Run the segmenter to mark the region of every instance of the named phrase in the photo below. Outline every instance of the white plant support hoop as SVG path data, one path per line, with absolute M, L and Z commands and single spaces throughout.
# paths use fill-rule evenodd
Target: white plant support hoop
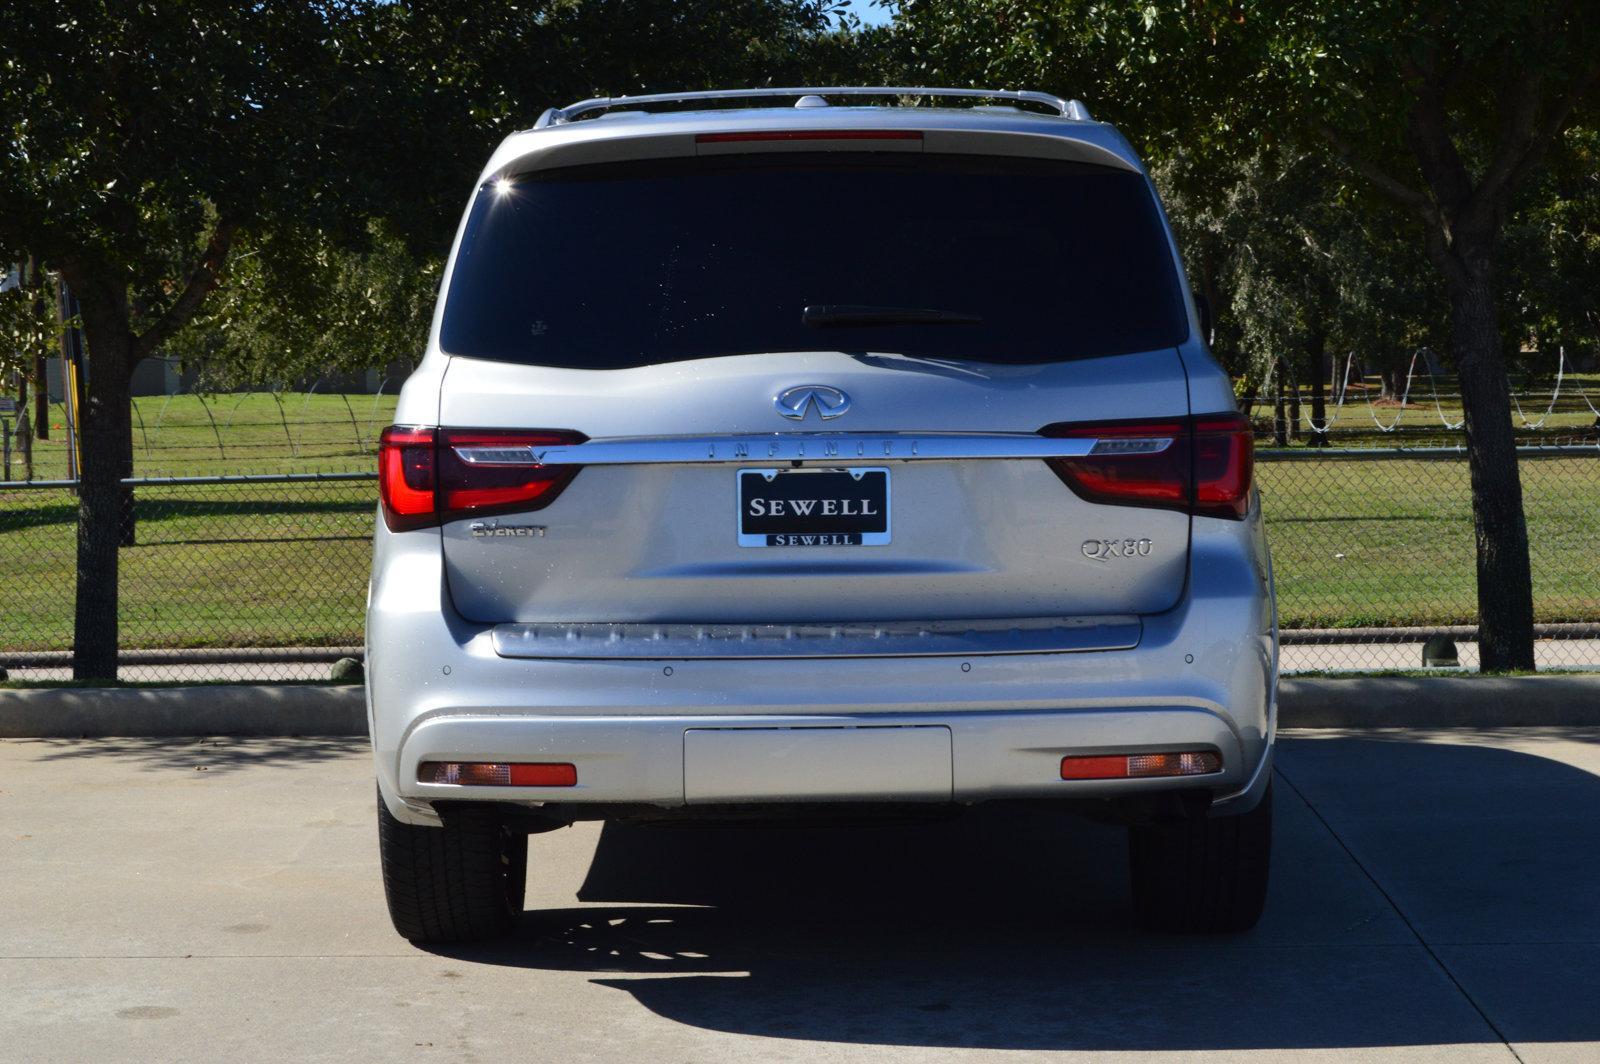
M 1577 390 L 1578 394 L 1583 400 L 1590 413 L 1598 419 L 1600 419 L 1600 412 L 1588 396 L 1586 389 L 1579 385 L 1573 385 Z M 1558 349 L 1560 359 L 1564 365 L 1564 346 Z
M 1333 413 L 1325 415 L 1322 426 L 1318 425 L 1315 418 L 1308 412 L 1304 414 L 1306 423 L 1311 432 L 1318 435 L 1326 435 L 1331 427 L 1338 421 L 1347 393 L 1350 374 L 1353 367 L 1353 351 L 1348 353 L 1343 374 L 1337 385 L 1330 381 L 1330 388 L 1334 402 Z
M 1515 391 L 1511 390 L 1511 399 L 1524 428 L 1535 431 L 1544 425 L 1553 411 L 1560 393 L 1564 377 L 1565 366 L 1564 355 L 1564 346 L 1558 350 L 1558 363 L 1556 380 L 1550 401 L 1542 417 L 1536 422 L 1530 422 L 1524 413 Z
M 1425 360 L 1424 364 L 1428 371 L 1428 378 L 1431 397 L 1438 417 L 1441 423 L 1447 431 L 1457 431 L 1464 426 L 1464 418 L 1454 423 L 1449 422 L 1442 409 L 1442 404 L 1437 392 L 1435 378 L 1430 361 Z M 1427 348 L 1418 348 L 1418 355 L 1432 352 Z
M 1396 416 L 1390 424 L 1386 426 L 1380 421 L 1373 407 L 1370 394 L 1365 395 L 1368 412 L 1371 418 L 1380 431 L 1386 434 L 1395 432 L 1403 418 L 1409 399 L 1409 393 L 1413 379 L 1416 362 L 1423 349 L 1419 349 L 1414 354 L 1408 366 L 1405 385 L 1400 401 L 1400 409 Z

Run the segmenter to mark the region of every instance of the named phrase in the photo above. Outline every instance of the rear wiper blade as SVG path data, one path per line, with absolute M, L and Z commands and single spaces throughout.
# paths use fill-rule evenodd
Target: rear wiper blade
M 866 326 L 910 324 L 978 324 L 982 320 L 979 316 L 943 310 L 892 306 L 823 304 L 803 307 L 802 322 L 809 327 Z

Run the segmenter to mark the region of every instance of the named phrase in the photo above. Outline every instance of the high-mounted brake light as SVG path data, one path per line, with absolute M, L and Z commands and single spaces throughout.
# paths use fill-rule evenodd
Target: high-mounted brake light
M 923 133 L 919 130 L 868 130 L 844 129 L 840 130 L 778 130 L 721 132 L 701 133 L 696 135 L 696 143 L 726 143 L 772 141 L 846 141 L 923 140 Z
M 1247 418 L 1232 412 L 1155 422 L 1067 423 L 1046 426 L 1040 434 L 1048 437 L 1096 440 L 1086 456 L 1048 459 L 1048 464 L 1073 491 L 1092 502 L 1181 510 L 1195 515 L 1242 519 L 1248 511 L 1253 469 L 1253 440 Z
M 1222 770 L 1221 756 L 1211 750 L 1169 753 L 1071 756 L 1063 757 L 1060 766 L 1060 777 L 1064 780 L 1088 780 L 1167 777 L 1213 774 Z
M 577 466 L 544 466 L 538 457 L 542 448 L 583 442 L 587 438 L 576 432 L 485 429 L 434 429 L 394 426 L 383 431 L 379 446 L 380 496 L 386 525 L 395 532 L 430 526 L 456 518 L 538 510 L 550 504 L 580 470 Z

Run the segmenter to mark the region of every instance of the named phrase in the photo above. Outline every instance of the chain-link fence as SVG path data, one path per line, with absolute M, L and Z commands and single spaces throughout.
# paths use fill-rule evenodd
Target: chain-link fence
M 1257 479 L 1262 495 L 1276 575 L 1285 671 L 1332 669 L 1416 669 L 1423 665 L 1423 644 L 1430 635 L 1445 634 L 1457 643 L 1462 666 L 1477 666 L 1475 545 L 1466 454 L 1459 447 L 1423 450 L 1265 450 L 1258 452 Z M 1583 446 L 1519 448 L 1537 627 L 1536 660 L 1541 667 L 1600 668 L 1600 447 Z
M 121 550 L 122 679 L 321 679 L 340 656 L 359 654 L 376 486 L 370 473 L 320 475 L 146 479 L 133 482 L 132 543 Z M 1350 451 L 1305 449 L 1259 451 L 1257 470 L 1274 554 L 1285 671 L 1418 668 L 1426 637 L 1443 632 L 1457 640 L 1462 666 L 1476 666 L 1474 541 L 1465 455 L 1459 449 Z M 1530 540 L 1540 667 L 1600 667 L 1600 447 L 1523 448 L 1520 455 Z M 0 484 L 0 659 L 17 676 L 45 678 L 70 675 L 77 500 L 70 483 Z
M 132 480 L 129 542 L 120 549 L 121 678 L 125 680 L 280 679 L 327 678 L 332 661 L 359 653 L 377 491 L 372 473 L 169 478 Z M 51 679 L 70 675 L 74 603 L 77 498 L 70 482 L 0 485 L 0 662 L 18 675 Z

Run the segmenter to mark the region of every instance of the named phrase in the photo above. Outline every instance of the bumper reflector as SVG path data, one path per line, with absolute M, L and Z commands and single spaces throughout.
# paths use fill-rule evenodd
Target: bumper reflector
M 483 786 L 568 787 L 577 785 L 576 767 L 569 763 L 522 763 L 518 764 L 494 763 L 422 762 L 418 768 L 418 781 L 422 783 Z
M 1222 766 L 1220 755 L 1207 751 L 1145 754 L 1072 756 L 1062 757 L 1059 774 L 1063 780 L 1087 780 L 1164 777 L 1203 775 L 1219 772 Z

